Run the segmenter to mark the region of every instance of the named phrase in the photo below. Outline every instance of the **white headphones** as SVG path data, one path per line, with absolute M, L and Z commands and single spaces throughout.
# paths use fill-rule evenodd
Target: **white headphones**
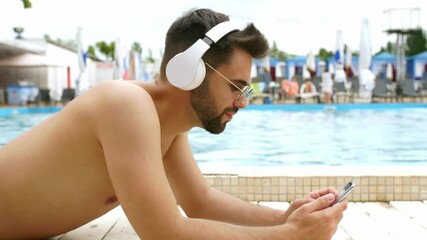
M 174 56 L 168 63 L 166 67 L 166 75 L 170 83 L 176 87 L 185 90 L 192 90 L 198 87 L 202 82 L 205 76 L 206 68 L 202 58 L 205 52 L 209 49 L 211 45 L 215 43 L 227 34 L 235 30 L 240 30 L 235 25 L 228 21 L 217 24 L 208 31 L 203 39 L 198 39 L 194 44 L 184 51 Z

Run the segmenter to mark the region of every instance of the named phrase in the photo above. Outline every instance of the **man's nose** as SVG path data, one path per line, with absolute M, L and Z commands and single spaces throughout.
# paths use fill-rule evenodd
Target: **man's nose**
M 240 108 L 246 108 L 248 101 L 248 100 L 245 96 L 241 96 L 241 97 L 235 100 L 235 107 Z

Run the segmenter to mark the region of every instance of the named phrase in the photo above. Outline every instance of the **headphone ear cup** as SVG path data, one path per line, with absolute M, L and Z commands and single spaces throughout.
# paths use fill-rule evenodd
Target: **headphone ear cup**
M 200 59 L 196 67 L 194 80 L 191 83 L 191 84 L 181 89 L 186 90 L 192 90 L 200 86 L 204 79 L 206 74 L 206 67 L 202 59 Z
M 204 78 L 206 69 L 204 63 L 202 59 L 203 54 L 209 49 L 209 45 L 204 42 L 204 41 L 200 39 L 185 51 L 174 56 L 168 63 L 166 67 L 166 75 L 170 83 L 175 86 L 183 90 L 192 90 L 200 85 Z

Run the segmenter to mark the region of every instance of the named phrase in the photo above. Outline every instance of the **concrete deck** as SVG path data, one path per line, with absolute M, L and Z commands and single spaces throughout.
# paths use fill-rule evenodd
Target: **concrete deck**
M 387 240 L 391 239 L 396 240 L 423 240 L 427 239 L 427 201 L 392 201 L 388 202 L 351 202 L 337 231 L 332 240 Z M 117 207 L 103 216 L 77 229 L 69 232 L 63 235 L 48 239 L 51 240 L 75 240 L 79 239 L 92 240 L 136 240 L 140 239 L 132 228 L 121 207 Z M 286 202 L 259 202 L 258 204 L 266 205 L 275 208 L 286 209 L 290 204 Z

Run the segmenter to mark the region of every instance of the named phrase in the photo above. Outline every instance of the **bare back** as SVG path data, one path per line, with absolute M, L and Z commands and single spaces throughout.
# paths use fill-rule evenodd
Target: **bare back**
M 90 112 L 97 109 L 90 110 L 91 100 L 88 96 L 83 96 L 70 103 L 61 111 L 0 149 L 0 236 L 18 227 L 23 234 L 22 238 L 26 237 L 25 233 L 42 237 L 56 235 L 73 229 L 103 214 L 118 205 L 118 201 L 111 183 L 106 164 L 102 147 L 94 132 L 96 120 Z

